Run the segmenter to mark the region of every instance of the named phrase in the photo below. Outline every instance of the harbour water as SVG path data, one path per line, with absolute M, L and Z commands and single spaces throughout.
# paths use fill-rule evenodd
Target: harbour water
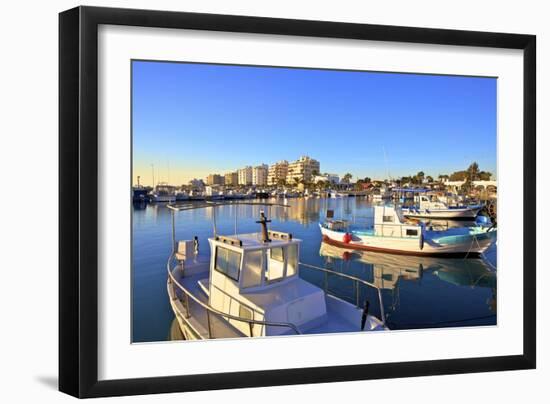
M 324 275 L 305 266 L 300 267 L 300 276 L 342 298 L 351 302 L 369 301 L 377 317 L 383 312 L 388 326 L 391 330 L 468 326 L 496 325 L 496 245 L 485 253 L 485 259 L 427 258 L 342 250 L 323 243 L 318 224 L 325 216 L 327 209 L 334 210 L 335 217 L 366 223 L 372 214 L 372 204 L 364 198 L 343 197 L 330 199 L 307 198 L 272 199 L 268 201 L 289 204 L 290 208 L 242 205 L 218 207 L 216 211 L 217 230 L 220 235 L 259 231 L 258 218 L 263 209 L 271 220 L 270 229 L 292 233 L 295 238 L 303 239 L 299 258 L 301 263 L 328 268 L 363 279 L 373 284 L 381 291 L 379 295 L 375 288 L 362 287 L 356 291 L 353 282 Z M 171 211 L 163 204 L 136 204 L 133 209 L 132 280 L 132 342 L 164 341 L 170 338 L 170 329 L 174 316 L 169 303 L 166 290 L 167 271 L 166 266 L 171 248 Z M 209 255 L 208 237 L 212 235 L 212 209 L 198 209 L 176 213 L 176 239 L 181 240 L 198 237 L 200 254 Z M 460 226 L 466 223 L 442 223 L 442 225 Z

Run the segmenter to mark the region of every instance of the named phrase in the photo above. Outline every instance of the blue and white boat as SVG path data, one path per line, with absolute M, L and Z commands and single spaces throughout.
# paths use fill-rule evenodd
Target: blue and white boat
M 419 193 L 414 197 L 415 205 L 401 208 L 405 217 L 412 218 L 446 219 L 457 220 L 474 220 L 478 213 L 484 206 L 479 204 L 473 205 L 450 205 L 438 199 L 436 195 L 431 195 L 427 193 L 422 193 L 415 191 Z
M 480 225 L 434 230 L 423 223 L 414 222 L 406 219 L 400 207 L 386 206 L 375 206 L 372 226 L 357 226 L 344 220 L 335 220 L 331 218 L 320 224 L 320 227 L 324 242 L 341 247 L 354 249 L 407 255 L 453 257 L 476 257 L 483 253 L 496 241 L 497 233 L 496 227 Z

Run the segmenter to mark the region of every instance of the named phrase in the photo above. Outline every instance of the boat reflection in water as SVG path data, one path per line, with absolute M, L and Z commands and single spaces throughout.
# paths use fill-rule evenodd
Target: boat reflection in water
M 496 272 L 491 264 L 481 259 L 439 258 L 431 257 L 396 255 L 340 248 L 322 242 L 319 252 L 324 261 L 325 267 L 364 279 L 382 290 L 385 318 L 390 329 L 409 329 L 465 326 L 496 325 Z M 348 292 L 348 298 L 353 298 L 353 294 Z

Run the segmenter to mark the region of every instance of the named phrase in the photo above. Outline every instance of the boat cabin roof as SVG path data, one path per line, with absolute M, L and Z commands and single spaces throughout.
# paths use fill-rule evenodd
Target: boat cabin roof
M 269 230 L 268 234 L 270 241 L 266 242 L 262 241 L 262 232 L 248 233 L 228 236 L 218 235 L 209 240 L 216 242 L 220 244 L 228 245 L 239 248 L 243 250 L 248 250 L 267 249 L 281 247 L 291 244 L 298 244 L 302 240 L 293 238 L 291 234 Z

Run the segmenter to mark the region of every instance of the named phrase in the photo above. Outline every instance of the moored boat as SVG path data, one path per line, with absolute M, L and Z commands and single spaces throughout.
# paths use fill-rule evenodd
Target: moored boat
M 353 249 L 411 255 L 428 256 L 451 256 L 471 257 L 478 256 L 487 250 L 496 239 L 497 232 L 495 227 L 479 225 L 464 227 L 435 230 L 428 227 L 423 223 L 408 221 L 399 207 L 387 206 L 374 206 L 374 224 L 370 226 L 355 226 L 344 220 L 328 219 L 320 225 L 323 241 L 330 244 Z
M 403 207 L 403 216 L 411 218 L 424 218 L 441 219 L 464 220 L 473 220 L 484 206 L 479 204 L 473 205 L 450 205 L 436 198 L 435 196 L 426 194 L 420 194 L 415 196 L 415 205 L 407 207 Z
M 369 312 L 369 302 L 362 305 L 353 304 L 331 294 L 299 277 L 299 257 L 301 241 L 290 234 L 266 229 L 268 221 L 262 212 L 260 220 L 261 232 L 240 234 L 228 236 L 217 235 L 214 218 L 214 235 L 209 239 L 210 255 L 203 257 L 198 254 L 198 242 L 191 240 L 175 241 L 175 218 L 178 211 L 205 208 L 215 209 L 219 206 L 236 203 L 222 202 L 200 205 L 168 206 L 172 210 L 173 230 L 173 250 L 167 264 L 168 276 L 167 288 L 171 306 L 185 339 L 203 339 L 327 333 L 336 332 L 386 330 L 384 322 Z M 370 287 L 375 287 L 364 280 L 353 279 Z M 243 202 L 250 205 L 275 205 L 253 202 Z M 380 301 L 381 318 L 383 318 L 383 307 Z M 346 275 L 334 272 L 336 276 L 346 277 Z M 328 269 L 317 268 L 322 271 L 332 272 Z
M 154 191 L 151 195 L 151 202 L 164 203 L 172 203 L 176 201 L 176 187 L 165 183 L 160 183 L 155 187 Z

